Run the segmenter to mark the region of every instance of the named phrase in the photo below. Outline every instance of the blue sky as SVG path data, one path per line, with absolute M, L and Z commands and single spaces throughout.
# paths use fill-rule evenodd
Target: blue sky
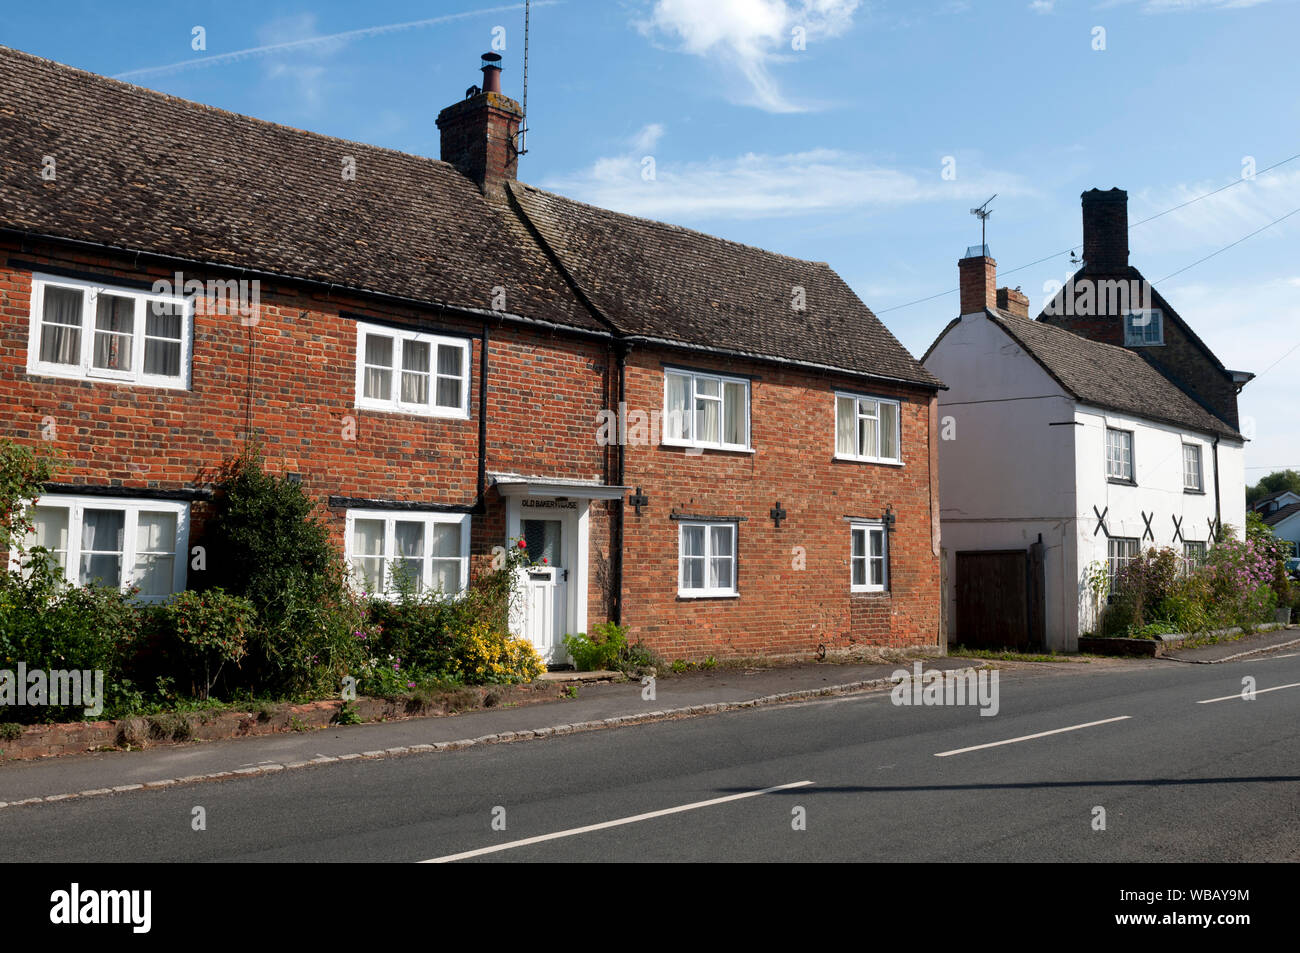
M 1300 152 L 1300 77 L 1296 57 L 1300 7 L 1294 0 L 1054 0 L 863 2 L 852 0 L 539 0 L 532 10 L 528 155 L 521 160 L 520 179 L 601 205 L 682 224 L 791 255 L 830 262 L 918 357 L 958 309 L 956 293 L 899 307 L 956 288 L 956 261 L 980 235 L 969 209 L 997 192 L 988 240 L 1002 284 L 1020 285 L 1037 310 L 1048 282 L 1068 277 L 1068 253 L 1009 274 L 1011 269 L 1081 245 L 1079 194 L 1091 187 L 1128 189 L 1131 223 L 1236 181 L 1233 187 L 1131 230 L 1132 260 L 1230 367 L 1263 373 L 1241 397 L 1251 482 L 1276 467 L 1300 467 L 1300 416 L 1295 408 L 1300 349 L 1300 212 L 1171 279 L 1162 279 L 1300 207 L 1300 158 L 1244 181 L 1243 169 L 1264 169 Z M 347 3 L 318 0 L 162 4 L 84 1 L 7 8 L 0 43 L 261 119 L 437 157 L 436 113 L 480 79 L 477 59 L 504 27 L 504 92 L 518 98 L 522 90 L 523 6 L 479 0 Z M 206 50 L 191 49 L 196 26 L 204 29 Z M 654 179 L 644 179 L 645 157 L 653 157 Z

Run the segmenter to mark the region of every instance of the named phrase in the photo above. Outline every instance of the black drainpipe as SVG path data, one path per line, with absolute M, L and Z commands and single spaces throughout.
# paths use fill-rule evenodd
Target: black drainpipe
M 489 332 L 487 321 L 483 321 L 480 350 L 479 440 L 477 480 L 477 493 L 474 508 L 475 514 L 483 514 L 486 510 L 485 494 L 486 490 L 486 472 L 487 400 Z
M 617 501 L 616 546 L 614 551 L 613 612 L 613 623 L 622 625 L 622 598 L 624 555 L 626 503 L 622 497 Z M 615 345 L 617 352 L 618 398 L 614 409 L 617 415 L 621 410 L 625 399 L 627 346 L 621 342 Z M 615 485 L 620 486 L 624 485 L 625 473 L 625 455 L 626 449 L 622 439 L 617 439 L 617 467 Z M 616 421 L 616 429 L 620 425 Z

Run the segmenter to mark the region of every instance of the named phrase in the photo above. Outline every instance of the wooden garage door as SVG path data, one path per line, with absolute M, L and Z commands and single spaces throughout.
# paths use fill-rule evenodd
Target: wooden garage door
M 1026 550 L 1008 551 L 958 552 L 956 558 L 955 642 L 968 647 L 1028 649 L 1031 643 L 1028 582 L 1028 555 Z

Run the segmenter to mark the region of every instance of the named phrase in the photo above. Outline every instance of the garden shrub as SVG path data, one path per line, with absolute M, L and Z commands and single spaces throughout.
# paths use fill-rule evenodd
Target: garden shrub
M 457 639 L 457 645 L 449 674 L 469 684 L 506 684 L 531 682 L 546 671 L 546 666 L 530 642 L 526 639 L 508 634 L 491 626 L 487 621 L 477 621 Z
M 610 622 L 605 622 L 594 627 L 590 635 L 583 633 L 565 636 L 563 640 L 578 672 L 616 669 L 621 658 L 627 650 L 626 627 Z
M 154 614 L 155 622 L 163 631 L 179 668 L 183 668 L 190 676 L 191 692 L 195 697 L 207 700 L 226 663 L 238 664 L 247 654 L 248 639 L 256 623 L 256 613 L 250 601 L 216 588 L 203 592 L 187 591 L 179 594 Z

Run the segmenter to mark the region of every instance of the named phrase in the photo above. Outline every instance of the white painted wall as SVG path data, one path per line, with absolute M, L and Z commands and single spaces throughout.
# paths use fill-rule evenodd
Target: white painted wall
M 940 394 L 939 464 L 942 542 L 948 557 L 948 618 L 955 619 L 956 552 L 970 550 L 1024 549 L 1041 537 L 1045 547 L 1046 638 L 1049 649 L 1073 652 L 1080 632 L 1092 628 L 1091 597 L 1082 580 L 1089 563 L 1108 559 L 1107 536 L 1098 531 L 1093 506 L 1106 515 L 1111 534 L 1142 539 L 1146 527 L 1141 512 L 1152 514 L 1153 539 L 1143 539 L 1143 546 L 1175 545 L 1173 515 L 1180 517 L 1184 539 L 1206 541 L 1215 511 L 1213 439 L 1131 416 L 1079 406 L 996 324 L 981 313 L 965 316 L 940 340 L 923 363 L 950 388 Z M 1224 525 L 1244 526 L 1244 454 L 1241 442 L 1219 442 L 1220 511 Z M 1109 425 L 1134 432 L 1135 487 L 1109 483 L 1105 468 L 1105 427 Z M 1204 495 L 1183 492 L 1183 441 L 1202 446 Z
M 1050 376 L 986 315 L 978 313 L 964 316 L 935 347 L 924 364 L 950 388 L 940 394 L 939 490 L 942 541 L 948 560 L 948 619 L 955 619 L 956 552 L 965 550 L 1026 549 L 1041 536 L 1045 549 L 1046 636 L 1048 645 L 1061 651 L 1072 647 L 1067 636 L 1076 629 L 1077 604 L 1074 580 L 1074 526 L 1073 403 Z

